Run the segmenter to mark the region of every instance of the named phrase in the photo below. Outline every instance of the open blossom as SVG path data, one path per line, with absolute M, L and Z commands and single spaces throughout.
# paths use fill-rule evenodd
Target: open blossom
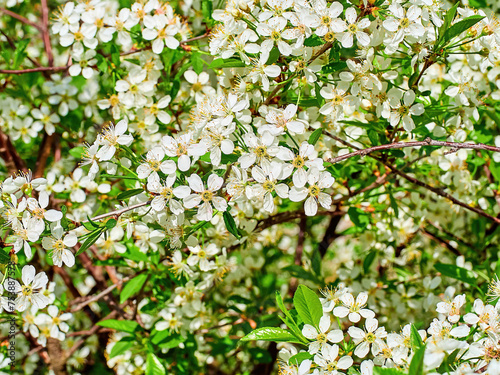
M 351 322 L 356 323 L 360 321 L 362 317 L 367 319 L 374 318 L 375 314 L 372 310 L 366 309 L 364 307 L 366 304 L 368 297 L 368 293 L 362 292 L 354 299 L 351 293 L 346 293 L 341 296 L 341 301 L 344 306 L 340 306 L 336 307 L 333 311 L 335 316 L 342 318 L 347 316 Z
M 261 167 L 255 165 L 252 169 L 252 177 L 259 183 L 252 186 L 253 196 L 263 199 L 264 209 L 268 212 L 273 212 L 275 208 L 273 193 L 275 192 L 279 197 L 284 198 L 288 197 L 289 188 L 286 184 L 277 182 L 282 178 L 282 167 L 280 163 L 273 162 L 269 165 L 266 164 Z
M 313 216 L 317 213 L 318 207 L 318 202 L 324 209 L 331 209 L 332 199 L 330 195 L 321 191 L 332 186 L 335 180 L 328 171 L 321 172 L 317 169 L 314 168 L 308 171 L 307 177 L 308 187 L 303 187 L 299 188 L 295 186 L 290 189 L 289 199 L 295 202 L 300 202 L 305 199 L 304 209 L 307 216 Z
M 77 236 L 72 232 L 69 233 L 63 236 L 64 232 L 63 228 L 61 226 L 57 226 L 52 229 L 52 237 L 44 237 L 42 240 L 42 246 L 48 251 L 52 252 L 52 258 L 55 265 L 61 267 L 64 262 L 68 267 L 72 267 L 75 263 L 75 258 L 73 252 L 69 249 L 75 246 L 77 242 Z
M 49 194 L 44 191 L 39 193 L 38 200 L 34 198 L 28 198 L 27 203 L 28 203 L 28 207 L 32 214 L 34 218 L 43 221 L 43 219 L 51 222 L 55 222 L 62 219 L 63 215 L 60 211 L 54 209 L 50 209 L 46 210 L 49 204 Z
M 50 337 L 55 338 L 63 341 L 65 337 L 65 333 L 69 331 L 70 327 L 67 322 L 74 316 L 70 313 L 66 313 L 60 314 L 58 308 L 54 305 L 50 305 L 47 310 L 47 314 L 43 313 L 37 315 L 35 319 L 35 323 L 40 326 L 41 325 L 48 325 L 50 332 Z
M 374 318 L 368 318 L 365 322 L 365 331 L 359 328 L 354 326 L 349 327 L 348 332 L 353 339 L 356 345 L 357 345 L 353 355 L 363 358 L 367 355 L 371 347 L 372 354 L 375 355 L 380 351 L 383 344 L 382 338 L 383 339 L 387 337 L 387 333 L 384 327 L 378 327 L 378 320 Z
M 293 104 L 289 104 L 284 110 L 282 110 L 271 108 L 266 116 L 266 120 L 268 123 L 264 125 L 259 128 L 259 133 L 262 134 L 265 132 L 268 132 L 274 136 L 277 136 L 283 134 L 288 131 L 294 134 L 300 134 L 304 133 L 305 129 L 305 122 L 297 119 L 292 119 L 295 117 L 297 110 L 297 106 Z
M 188 246 L 188 248 L 191 253 L 187 261 L 187 265 L 193 266 L 198 265 L 201 271 L 208 271 L 216 264 L 208 259 L 219 253 L 219 250 L 216 245 L 212 243 L 207 246 L 202 248 L 198 245 L 193 247 Z
M 391 89 L 388 94 L 389 96 L 389 102 L 392 108 L 390 115 L 390 124 L 395 127 L 402 121 L 403 127 L 406 131 L 411 132 L 415 128 L 415 124 L 411 116 L 421 116 L 424 112 L 424 106 L 420 103 L 414 103 L 416 96 L 413 90 L 407 90 L 404 94 L 398 89 Z M 401 95 L 403 100 L 403 104 L 401 104 Z
M 178 158 L 177 163 L 179 171 L 186 172 L 191 166 L 193 157 L 198 157 L 203 155 L 207 152 L 208 146 L 204 143 L 194 143 L 192 133 L 188 132 L 183 134 L 176 138 L 169 136 L 164 136 L 162 139 L 162 144 L 165 149 L 166 155 Z
M 363 18 L 357 21 L 357 14 L 355 8 L 351 7 L 345 10 L 345 16 L 347 23 L 346 27 L 346 31 L 341 34 L 340 41 L 343 47 L 348 48 L 353 47 L 353 40 L 355 36 L 359 44 L 363 46 L 368 46 L 370 42 L 370 37 L 366 32 L 362 31 L 370 26 L 370 20 L 367 18 Z
M 339 346 L 334 344 L 335 345 L 327 345 L 322 348 L 321 353 L 316 354 L 314 358 L 314 362 L 326 373 L 336 375 L 342 373 L 336 370 L 346 370 L 353 365 L 353 360 L 351 356 L 345 355 L 339 358 Z
M 149 191 L 159 194 L 152 199 L 151 206 L 155 211 L 163 211 L 167 206 L 173 214 L 178 215 L 184 212 L 184 207 L 179 201 L 173 198 L 183 199 L 187 197 L 191 190 L 188 186 L 178 186 L 174 188 L 173 186 L 176 180 L 176 175 L 171 173 L 165 180 L 163 184 L 157 174 L 148 179 L 147 187 Z
M 22 268 L 22 278 L 23 286 L 16 280 L 14 280 L 14 293 L 18 294 L 15 302 L 17 311 L 25 311 L 31 302 L 36 308 L 41 309 L 47 306 L 49 302 L 49 298 L 44 295 L 41 291 L 48 283 L 48 279 L 44 271 L 36 274 L 35 266 L 27 265 Z
M 309 348 L 308 350 L 310 354 L 315 354 L 320 350 L 323 352 L 327 346 L 329 346 L 328 342 L 332 343 L 336 343 L 341 342 L 344 336 L 342 330 L 336 329 L 330 331 L 330 326 L 331 324 L 329 315 L 323 315 L 320 320 L 319 324 L 318 329 L 313 326 L 309 324 L 305 324 L 302 330 L 302 334 L 308 339 L 313 341 L 309 343 Z
M 173 23 L 176 16 L 174 15 L 172 7 L 168 4 L 165 14 L 156 14 L 152 16 L 145 16 L 144 23 L 146 27 L 142 32 L 143 38 L 147 40 L 153 40 L 152 47 L 153 52 L 157 54 L 161 53 L 165 47 L 172 49 L 176 49 L 180 43 L 175 37 L 179 30 L 177 24 Z
M 133 136 L 124 133 L 127 131 L 128 125 L 126 120 L 121 120 L 115 126 L 111 124 L 107 126 L 99 136 L 96 142 L 101 146 L 96 156 L 100 161 L 104 161 L 109 160 L 113 157 L 119 145 L 129 146 L 133 140 Z
M 9 236 L 9 240 L 13 245 L 14 250 L 16 253 L 23 249 L 25 254 L 28 259 L 32 257 L 32 251 L 29 242 L 36 242 L 39 238 L 45 228 L 44 222 L 32 217 L 25 215 L 21 221 L 17 221 L 12 224 L 12 228 L 14 233 Z
M 213 207 L 219 211 L 222 212 L 226 211 L 227 207 L 227 201 L 223 198 L 216 195 L 217 191 L 222 187 L 224 180 L 220 177 L 212 173 L 208 178 L 207 183 L 207 188 L 205 189 L 203 182 L 199 176 L 194 174 L 187 178 L 190 187 L 194 193 L 184 198 L 184 206 L 189 209 L 191 208 L 198 207 L 198 212 L 197 216 L 199 220 L 210 221 L 213 216 Z
M 460 312 L 460 308 L 465 304 L 466 299 L 464 294 L 455 297 L 452 301 L 446 302 L 442 302 L 438 303 L 436 311 L 440 313 L 445 315 L 448 320 L 452 323 L 457 323 L 461 316 Z
M 159 171 L 167 175 L 175 173 L 176 169 L 176 165 L 174 161 L 168 160 L 163 161 L 165 153 L 161 147 L 156 147 L 149 151 L 146 156 L 146 163 L 140 164 L 137 170 L 138 177 L 142 179 L 147 178 L 153 176 L 157 177 Z

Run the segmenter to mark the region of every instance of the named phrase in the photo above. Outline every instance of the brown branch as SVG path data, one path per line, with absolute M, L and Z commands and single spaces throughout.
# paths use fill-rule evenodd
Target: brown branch
M 305 236 L 307 228 L 307 217 L 303 216 L 300 220 L 299 227 L 299 231 L 294 261 L 295 265 L 302 266 L 302 257 L 304 248 Z M 293 296 L 298 286 L 298 279 L 295 277 L 291 277 L 289 284 L 289 296 Z
M 43 177 L 45 168 L 46 166 L 47 160 L 51 153 L 53 141 L 57 135 L 55 133 L 49 136 L 49 135 L 45 133 L 40 147 L 36 164 L 36 168 L 34 174 L 34 178 L 38 178 Z
M 433 187 L 399 170 L 398 168 L 387 162 L 383 159 L 376 156 L 368 155 L 375 150 L 372 149 L 388 145 L 377 146 L 370 148 L 362 149 L 323 130 L 323 134 L 328 136 L 336 140 L 349 147 L 359 150 L 342 156 L 343 159 L 334 158 L 329 160 L 336 162 L 338 161 L 347 159 L 346 155 L 350 157 L 357 155 L 367 155 L 376 160 L 382 163 L 394 173 L 410 182 L 435 193 L 466 209 L 476 213 L 493 221 L 498 224 L 500 224 L 500 218 L 495 217 L 476 207 L 471 206 L 457 199 L 450 194 L 445 192 L 439 188 Z M 500 152 L 500 148 L 483 144 L 461 143 L 434 141 L 429 138 L 423 143 L 425 144 L 415 145 L 416 142 L 400 142 L 389 145 L 408 144 L 413 144 L 409 147 L 424 146 L 435 146 L 452 147 L 457 149 L 461 148 L 489 150 L 489 151 Z M 375 151 L 389 148 L 385 147 L 376 149 Z M 403 147 L 394 147 L 398 149 Z
M 29 172 L 24 161 L 18 154 L 9 137 L 0 129 L 0 156 L 5 162 L 7 168 L 9 172 L 13 175 L 17 174 L 20 171 Z
M 457 256 L 463 255 L 457 250 L 457 249 L 452 246 L 451 245 L 447 240 L 441 238 L 422 227 L 421 232 L 424 234 L 428 237 L 449 250 L 450 251 Z
M 388 163 L 383 163 L 387 166 L 395 173 L 400 176 L 416 185 L 417 185 L 435 193 L 436 194 L 447 199 L 456 204 L 468 210 L 476 213 L 481 216 L 485 217 L 497 223 L 500 223 L 500 218 L 495 217 L 476 207 L 471 206 L 457 199 L 450 194 L 443 191 L 442 189 L 431 186 L 415 178 L 410 176 L 403 172 L 398 170 L 397 168 Z
M 20 15 L 4 8 L 1 8 L 0 6 L 0 13 L 3 13 L 12 17 L 20 21 L 21 22 L 33 27 L 34 27 L 40 31 L 43 31 L 43 28 L 35 23 Z
M 52 48 L 50 40 L 49 29 L 49 9 L 47 0 L 41 0 L 42 12 L 42 37 L 48 60 L 49 67 L 53 67 L 53 57 Z
M 259 232 L 265 229 L 274 225 L 279 224 L 300 218 L 305 217 L 305 213 L 302 209 L 297 211 L 289 211 L 283 212 L 259 221 L 256 228 L 254 232 Z M 339 215 L 341 216 L 346 214 L 342 211 L 318 211 L 317 216 L 335 216 Z
M 475 144 L 473 143 L 462 143 L 441 141 L 437 141 L 427 138 L 426 140 L 422 141 L 398 142 L 375 146 L 364 149 L 359 149 L 356 151 L 332 158 L 327 159 L 326 162 L 335 163 L 357 156 L 365 156 L 373 152 L 390 149 L 397 149 L 413 147 L 431 146 L 432 147 L 447 147 L 455 149 L 469 149 L 486 150 L 496 152 L 500 152 L 500 147 L 491 146 L 480 143 Z
M 143 270 L 136 273 L 133 275 L 128 276 L 124 278 L 118 283 L 112 285 L 103 290 L 102 292 L 94 296 L 88 298 L 87 300 L 72 308 L 70 312 L 74 313 L 75 312 L 80 310 L 86 306 L 90 304 L 99 300 L 109 294 L 120 285 L 121 285 L 125 282 L 128 281 L 141 273 L 142 273 L 146 270 Z
M 25 69 L 17 70 L 4 70 L 0 69 L 0 73 L 7 74 L 24 74 L 36 72 L 50 72 L 63 71 L 68 69 L 69 65 L 62 67 L 41 67 Z
M 322 259 L 325 256 L 328 249 L 330 245 L 338 236 L 339 235 L 335 232 L 338 225 L 340 221 L 341 217 L 340 215 L 336 216 L 333 216 L 330 220 L 330 222 L 326 230 L 322 240 L 319 244 L 318 247 L 319 253 Z
M 47 340 L 47 349 L 50 359 L 50 368 L 54 373 L 56 375 L 66 375 L 67 373 L 65 366 L 66 361 L 64 357 L 63 351 L 61 347 L 61 341 L 50 337 Z

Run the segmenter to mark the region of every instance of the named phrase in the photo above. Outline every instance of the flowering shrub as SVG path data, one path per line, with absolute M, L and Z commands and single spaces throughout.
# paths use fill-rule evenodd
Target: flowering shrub
M 496 6 L 479 0 L 446 1 L 342 0 L 210 0 L 162 1 L 96 0 L 59 3 L 55 1 L 0 0 L 0 80 L 1 266 L 0 303 L 1 330 L 0 371 L 15 374 L 264 374 L 303 375 L 500 374 L 500 189 L 500 25 L 495 16 Z

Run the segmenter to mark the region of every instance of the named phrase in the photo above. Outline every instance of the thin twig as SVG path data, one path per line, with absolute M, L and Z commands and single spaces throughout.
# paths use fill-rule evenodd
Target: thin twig
M 4 8 L 1 8 L 0 6 L 0 12 L 10 16 L 20 21 L 21 22 L 31 26 L 34 27 L 40 31 L 43 31 L 43 28 L 39 25 L 18 14 Z
M 114 216 L 118 217 L 122 215 L 124 213 L 131 210 L 145 206 L 151 203 L 151 201 L 148 201 L 140 203 L 130 206 L 111 212 L 94 217 L 90 220 L 95 221 L 96 221 L 109 217 Z
M 41 67 L 25 69 L 17 70 L 4 70 L 0 69 L 0 73 L 7 74 L 24 74 L 36 72 L 50 72 L 63 71 L 68 69 L 69 65 L 62 67 Z
M 144 272 L 146 270 L 142 270 L 132 275 L 122 278 L 119 283 L 114 284 L 103 290 L 103 291 L 96 295 L 91 297 L 85 301 L 79 304 L 71 309 L 70 312 L 73 313 L 80 310 L 86 306 L 90 304 L 99 300 L 110 293 L 120 285 L 124 284 L 123 283 L 128 281 L 140 274 Z
M 382 163 L 394 173 L 414 184 L 424 188 L 437 194 L 466 209 L 476 213 L 493 221 L 498 224 L 500 224 L 500 218 L 495 217 L 476 207 L 471 206 L 457 199 L 450 194 L 443 191 L 442 189 L 431 186 L 401 171 L 396 167 L 383 159 L 376 156 L 369 155 L 369 151 L 378 146 L 372 148 L 362 149 L 323 130 L 323 134 L 324 134 L 338 141 L 347 146 L 358 150 L 357 153 L 352 153 L 341 156 L 344 157 L 348 155 L 354 156 L 354 154 L 359 155 L 367 155 L 376 160 Z M 420 146 L 424 146 L 428 145 L 433 146 L 439 146 L 459 148 L 479 149 L 488 150 L 496 152 L 500 152 L 500 148 L 483 144 L 459 143 L 434 141 L 429 138 Z M 416 147 L 414 142 L 399 142 L 395 144 L 403 143 L 404 144 L 413 143 L 412 147 Z M 379 148 L 378 150 L 385 149 L 383 148 Z M 330 160 L 336 161 L 335 158 Z M 346 158 L 340 159 L 345 160 Z
M 364 156 L 373 152 L 390 149 L 397 149 L 413 147 L 431 146 L 432 147 L 447 147 L 455 149 L 471 149 L 486 150 L 496 152 L 500 152 L 500 147 L 491 146 L 480 143 L 462 143 L 441 141 L 437 141 L 427 138 L 426 140 L 422 141 L 398 142 L 375 146 L 364 149 L 359 149 L 356 151 L 332 158 L 327 159 L 326 161 L 333 164 L 356 156 Z

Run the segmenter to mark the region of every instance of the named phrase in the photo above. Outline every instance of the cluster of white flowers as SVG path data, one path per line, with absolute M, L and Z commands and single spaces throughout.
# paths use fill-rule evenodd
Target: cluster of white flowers
M 438 374 L 437 369 L 446 361 L 452 361 L 446 365 L 455 369 L 445 372 L 450 375 L 467 374 L 482 374 L 495 375 L 500 374 L 500 314 L 499 309 L 500 305 L 485 304 L 482 299 L 476 299 L 469 313 L 464 314 L 466 295 L 458 295 L 438 304 L 435 311 L 440 315 L 432 321 L 428 328 L 412 332 L 411 324 L 404 325 L 400 332 L 387 333 L 385 327 L 380 326 L 374 312 L 366 307 L 368 295 L 363 291 L 355 298 L 342 283 L 338 288 L 322 290 L 324 298 L 320 298 L 324 313 L 317 327 L 305 323 L 301 333 L 309 340 L 307 353 L 311 359 L 299 355 L 303 360 L 299 366 L 292 356 L 302 353 L 288 343 L 280 350 L 280 374 L 345 374 L 355 363 L 362 375 L 372 375 L 374 367 L 383 367 L 407 370 L 416 351 L 414 340 L 421 341 L 426 348 L 422 359 L 425 372 L 429 374 Z M 419 337 L 413 337 L 416 333 Z
M 21 90 L 4 91 L 13 82 L 0 77 L 0 153 L 9 151 L 3 136 L 27 148 L 43 143 L 54 156 L 50 171 L 35 180 L 27 173 L 4 178 L 1 188 L 1 214 L 6 224 L 4 242 L 22 262 L 22 283 L 15 282 L 16 310 L 23 313 L 24 327 L 44 347 L 47 338 L 66 339 L 69 306 L 57 303 L 46 273 L 24 263 L 45 267 L 44 254 L 55 267 L 67 266 L 79 278 L 76 254 L 81 245 L 106 267 L 111 282 L 141 271 L 168 273 L 172 283 L 153 313 L 143 307 L 159 300 L 151 295 L 138 297 L 136 310 L 129 315 L 140 318 L 143 328 L 186 335 L 217 324 L 215 308 L 206 302 L 207 294 L 228 304 L 223 287 L 250 301 L 255 298 L 252 274 L 266 265 L 268 248 L 275 247 L 284 257 L 293 257 L 296 249 L 307 256 L 294 260 L 310 280 L 326 275 L 351 286 L 328 293 L 323 302 L 325 315 L 317 327 L 305 325 L 302 333 L 310 341 L 310 358 L 297 367 L 285 361 L 280 370 L 285 374 L 339 374 L 361 361 L 361 374 L 368 375 L 375 364 L 406 369 L 413 355 L 409 342 L 410 326 L 405 326 L 400 334 L 388 333 L 379 323 L 393 330 L 407 318 L 428 319 L 438 298 L 443 275 L 429 274 L 414 263 L 427 251 L 433 262 L 450 259 L 436 243 L 435 230 L 459 234 L 472 225 L 464 217 L 453 221 L 448 228 L 438 226 L 465 207 L 487 212 L 492 219 L 500 213 L 496 180 L 500 153 L 478 162 L 471 150 L 400 151 L 391 155 L 401 173 L 413 165 L 420 166 L 428 178 L 453 189 L 453 197 L 465 203 L 459 209 L 412 190 L 402 179 L 393 190 L 386 183 L 392 170 L 386 157 L 375 160 L 388 166 L 385 171 L 374 164 L 351 162 L 345 170 L 329 161 L 357 148 L 430 137 L 451 142 L 493 142 L 491 127 L 498 120 L 494 102 L 500 98 L 500 26 L 493 15 L 439 1 L 383 2 L 344 2 L 320 0 L 229 0 L 223 9 L 214 9 L 209 28 L 206 1 L 186 1 L 179 5 L 157 0 L 136 2 L 127 7 L 115 0 L 65 2 L 54 16 L 51 27 L 54 61 L 68 72 L 47 74 L 43 83 L 17 81 Z M 457 348 L 464 364 L 452 374 L 474 373 L 482 369 L 498 375 L 499 310 L 478 300 L 469 314 L 461 315 L 466 299 L 461 295 L 437 306 L 438 317 L 421 335 L 426 345 L 425 365 L 431 373 Z M 323 224 L 297 231 L 278 224 L 298 218 L 316 223 L 336 215 L 342 218 L 339 226 L 346 236 L 333 245 L 336 259 L 323 258 L 323 270 L 317 271 L 310 257 L 318 252 L 314 241 L 298 243 L 301 236 L 320 237 Z M 107 361 L 124 373 L 146 368 L 145 359 L 127 350 Z M 466 241 L 458 237 L 438 243 L 456 254 Z M 476 276 L 465 257 L 452 256 L 453 265 Z M 27 55 L 36 61 L 35 49 L 45 50 L 44 43 L 34 44 Z M 368 253 L 377 257 L 377 264 L 359 260 Z M 83 298 L 96 288 L 79 284 Z M 488 176 L 477 181 L 478 167 L 485 168 Z M 401 279 L 403 272 L 416 273 L 409 283 Z M 245 257 L 231 252 L 247 246 Z M 107 349 L 109 353 L 121 336 L 115 336 Z M 246 313 L 243 304 L 235 304 L 242 316 Z M 89 305 L 98 312 L 99 301 Z M 455 289 L 466 293 L 462 282 Z M 2 306 L 7 306 L 3 289 Z

